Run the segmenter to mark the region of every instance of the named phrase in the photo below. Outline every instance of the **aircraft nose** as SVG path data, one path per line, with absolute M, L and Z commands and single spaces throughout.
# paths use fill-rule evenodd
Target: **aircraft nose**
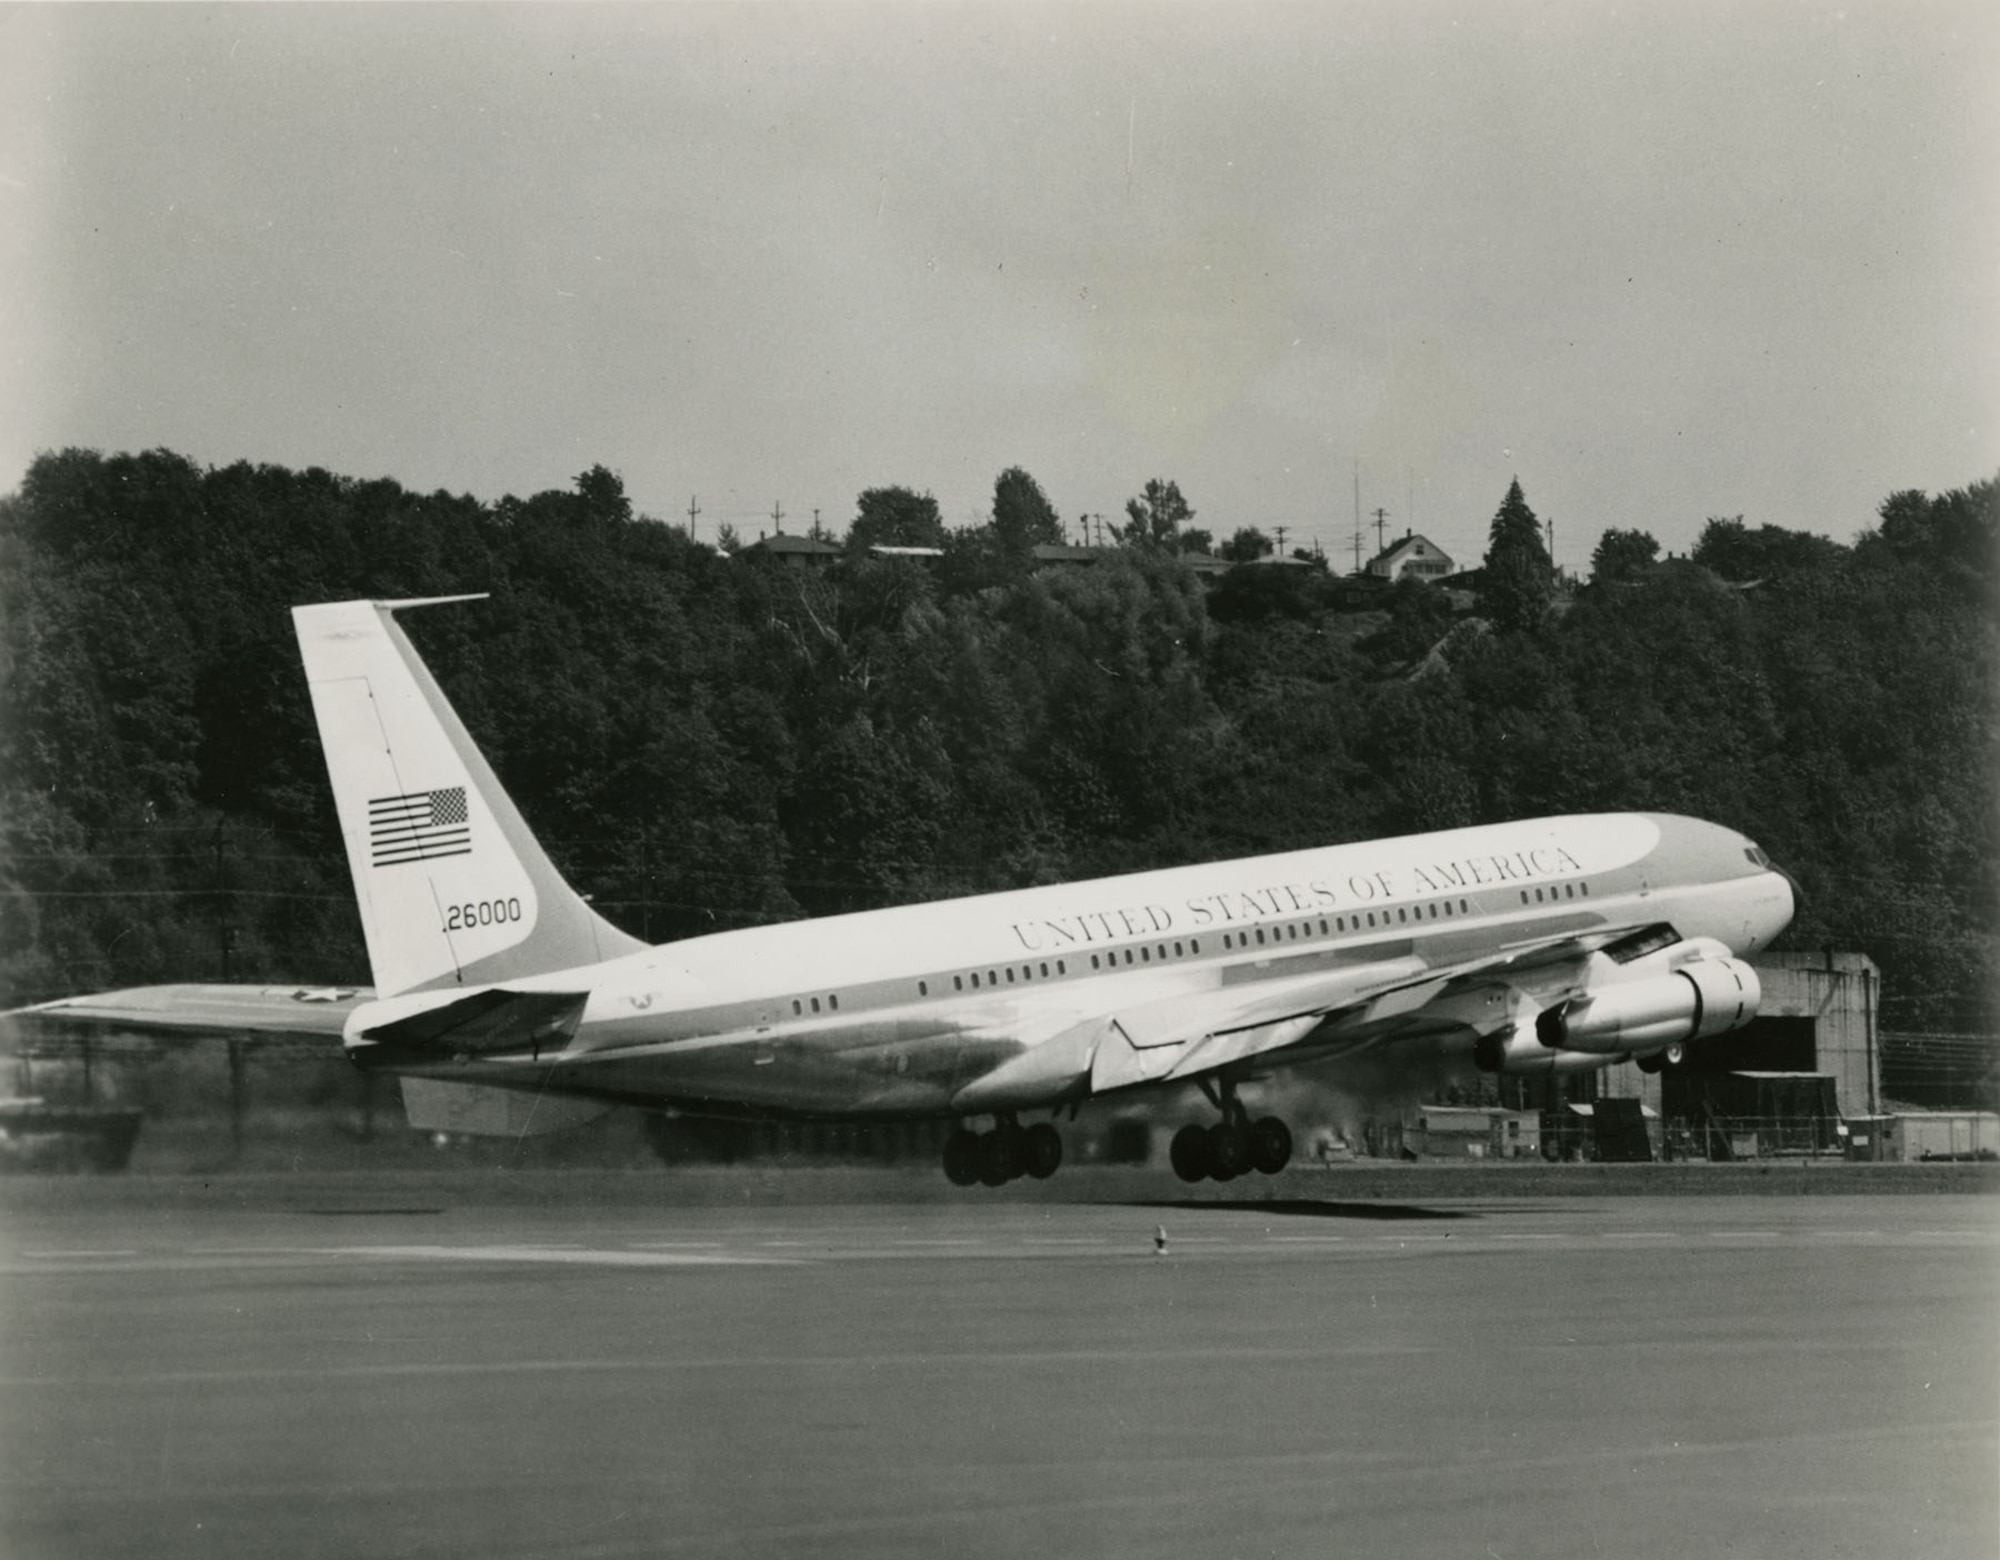
M 1791 874 L 1773 862 L 1771 869 L 1785 882 L 1790 893 L 1792 904 L 1791 914 L 1794 918 L 1802 911 L 1804 902 L 1802 891 L 1798 882 Z
M 1785 884 L 1789 899 L 1789 905 L 1785 912 L 1769 930 L 1767 937 L 1774 936 L 1793 920 L 1803 907 L 1804 896 L 1796 879 L 1753 842 L 1744 840 L 1745 853 L 1752 864 L 1777 877 Z
M 1780 880 L 1785 885 L 1786 901 L 1781 907 L 1773 902 L 1768 923 L 1759 939 L 1767 943 L 1779 935 L 1796 918 L 1803 906 L 1803 895 L 1797 880 L 1788 872 L 1766 857 L 1765 865 L 1770 874 Z

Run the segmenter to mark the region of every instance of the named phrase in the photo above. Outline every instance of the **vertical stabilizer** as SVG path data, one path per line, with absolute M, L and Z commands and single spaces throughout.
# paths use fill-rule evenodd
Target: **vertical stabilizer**
M 394 619 L 394 611 L 456 598 L 427 601 L 351 602 L 294 607 L 293 615 L 379 995 L 511 980 L 601 962 L 645 947 L 598 916 L 559 876 Z

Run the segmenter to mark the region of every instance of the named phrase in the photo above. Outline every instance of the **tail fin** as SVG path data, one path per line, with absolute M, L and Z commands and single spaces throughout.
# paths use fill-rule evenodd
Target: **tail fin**
M 360 601 L 294 607 L 293 616 L 350 865 L 378 996 L 509 980 L 600 962 L 645 947 L 601 918 L 562 881 L 392 615 L 399 610 L 476 596 L 386 602 Z

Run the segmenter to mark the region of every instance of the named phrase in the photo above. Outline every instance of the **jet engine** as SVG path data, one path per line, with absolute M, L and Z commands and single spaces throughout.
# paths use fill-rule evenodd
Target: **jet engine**
M 1733 957 L 1694 960 L 1664 975 L 1586 991 L 1541 1011 L 1534 1024 L 1537 1039 L 1548 1050 L 1590 1053 L 1602 1058 L 1656 1052 L 1670 1045 L 1709 1038 L 1743 1026 L 1756 1016 L 1762 989 L 1754 969 Z
M 1510 1030 L 1483 1035 L 1475 1043 L 1473 1058 L 1476 1067 L 1483 1072 L 1522 1075 L 1568 1075 L 1600 1069 L 1616 1058 L 1596 1053 L 1560 1050 L 1543 1045 L 1532 1025 L 1523 1023 Z

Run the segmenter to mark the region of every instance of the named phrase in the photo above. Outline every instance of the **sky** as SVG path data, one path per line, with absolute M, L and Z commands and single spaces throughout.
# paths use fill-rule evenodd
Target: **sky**
M 1582 572 L 1603 529 L 1635 527 L 1684 552 L 1716 514 L 1852 539 L 1892 490 L 1955 488 L 2000 472 L 2000 16 L 1992 4 L 1336 0 L 1315 4 L 856 4 L 23 6 L 0 10 L 0 491 L 12 491 L 39 451 L 170 449 L 214 467 L 249 460 L 495 499 L 564 487 L 596 463 L 617 471 L 640 512 L 716 534 L 845 525 L 867 487 L 930 491 L 951 526 L 983 522 L 1003 469 L 1029 470 L 1078 540 L 1086 513 L 1116 520 L 1149 478 L 1171 479 L 1218 537 L 1251 525 L 1353 564 L 1357 507 L 1475 564 L 1511 478 L 1554 529 L 1557 561 Z

